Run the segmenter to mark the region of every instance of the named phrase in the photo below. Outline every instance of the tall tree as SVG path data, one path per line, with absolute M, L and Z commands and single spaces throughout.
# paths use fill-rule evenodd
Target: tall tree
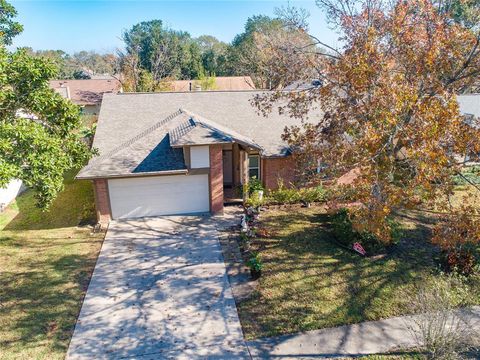
M 41 57 L 46 59 L 54 64 L 57 68 L 57 74 L 58 78 L 65 79 L 73 79 L 75 71 L 80 70 L 78 66 L 74 63 L 70 55 L 62 50 L 39 50 L 35 51 L 30 48 L 26 48 L 28 55 L 37 57 Z
M 15 8 L 5 0 L 0 0 L 0 45 L 11 45 L 13 37 L 19 34 L 23 31 L 23 26 L 19 23 L 14 20 L 17 15 L 17 12 Z
M 63 186 L 63 175 L 67 170 L 80 166 L 91 156 L 91 152 L 81 139 L 78 130 L 80 125 L 79 108 L 49 88 L 48 81 L 56 75 L 56 66 L 48 59 L 30 56 L 25 49 L 9 52 L 4 45 L 0 45 L 0 187 L 4 187 L 13 179 L 20 179 L 29 187 L 35 190 L 39 206 L 47 208 Z M 10 19 L 3 17 L 0 21 L 1 28 L 0 43 L 5 44 L 10 43 L 12 34 L 18 33 L 19 26 Z M 2 7 L 11 6 L 3 2 Z
M 29 55 L 48 59 L 55 64 L 58 70 L 57 73 L 57 77 L 61 79 L 89 79 L 91 75 L 100 74 L 105 74 L 114 75 L 115 54 L 99 54 L 93 51 L 81 51 L 70 55 L 62 50 L 34 50 L 30 48 L 26 48 L 29 54 Z
M 232 43 L 232 46 L 229 53 L 229 64 L 232 68 L 232 73 L 251 76 L 257 88 L 270 89 L 276 89 L 287 84 L 292 79 L 287 79 L 281 76 L 277 73 L 278 61 L 283 61 L 289 58 L 295 59 L 297 56 L 308 57 L 307 53 L 297 51 L 297 49 L 301 49 L 310 44 L 310 40 L 304 31 L 288 24 L 284 19 L 278 18 L 271 18 L 267 16 L 260 15 L 249 18 L 246 23 L 244 32 L 236 36 Z M 294 63 L 290 60 L 290 64 Z
M 200 47 L 193 40 L 188 33 L 181 31 L 177 31 L 164 27 L 161 20 L 152 20 L 134 25 L 132 28 L 124 32 L 123 37 L 125 44 L 125 51 L 120 53 L 121 61 L 124 67 L 122 72 L 132 77 L 126 81 L 133 84 L 134 90 L 153 91 L 167 79 L 192 79 L 198 77 L 202 69 L 201 56 Z M 151 77 L 152 81 L 149 89 L 141 89 L 137 87 L 141 85 L 138 80 L 141 76 L 146 77 Z
M 93 75 L 100 74 L 108 74 L 112 75 L 114 71 L 112 64 L 112 58 L 113 54 L 99 54 L 94 51 L 79 51 L 81 52 L 74 53 L 70 60 L 71 63 L 75 66 L 77 70 L 82 70 Z
M 230 74 L 229 71 L 227 61 L 227 57 L 229 49 L 229 45 L 219 40 L 213 36 L 209 35 L 203 35 L 195 39 L 200 48 L 202 59 L 202 64 L 204 68 L 206 73 L 210 75 L 225 76 Z
M 308 150 L 314 168 L 318 161 L 326 165 L 325 172 L 335 179 L 350 171 L 349 193 L 353 200 L 363 205 L 356 209 L 355 224 L 360 229 L 367 230 L 388 241 L 389 235 L 389 215 L 396 209 L 413 207 L 421 203 L 432 205 L 441 201 L 446 208 L 453 190 L 453 176 L 461 171 L 466 156 L 478 157 L 480 150 L 480 135 L 478 119 L 466 119 L 460 114 L 456 96 L 459 90 L 472 84 L 480 72 L 480 35 L 477 30 L 453 20 L 453 14 L 429 0 L 381 1 L 319 0 L 320 4 L 342 35 L 343 49 L 330 48 L 330 52 L 317 57 L 314 63 L 303 63 L 301 67 L 314 68 L 324 85 L 291 92 L 278 92 L 257 97 L 256 104 L 268 112 L 275 104 L 292 115 L 305 119 L 312 107 L 322 108 L 324 116 L 318 118 L 308 118 L 304 125 L 288 129 L 284 137 L 300 155 Z M 277 71 L 287 78 L 298 69 L 298 64 L 279 63 Z M 313 44 L 325 46 L 321 41 L 312 37 Z M 298 78 L 310 82 L 299 71 Z M 341 196 L 334 199 L 341 202 Z

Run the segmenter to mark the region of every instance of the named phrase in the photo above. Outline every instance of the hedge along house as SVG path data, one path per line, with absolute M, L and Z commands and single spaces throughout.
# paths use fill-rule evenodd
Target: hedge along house
M 119 219 L 163 215 L 203 213 L 222 213 L 224 203 L 224 191 L 247 183 L 250 177 L 258 177 L 267 188 L 275 188 L 280 180 L 287 184 L 293 180 L 294 166 L 288 146 L 280 139 L 285 127 L 298 124 L 299 120 L 274 112 L 268 117 L 260 116 L 250 102 L 257 91 L 206 91 L 186 93 L 133 93 L 105 94 L 103 100 L 93 146 L 98 149 L 99 155 L 80 171 L 76 178 L 93 180 L 97 212 L 99 222 L 105 223 L 112 219 Z

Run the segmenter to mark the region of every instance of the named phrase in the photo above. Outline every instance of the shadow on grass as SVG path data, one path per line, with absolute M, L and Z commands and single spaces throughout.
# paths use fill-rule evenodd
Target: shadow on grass
M 41 262 L 32 262 L 26 271 L 21 272 L 9 271 L 3 271 L 0 280 L 0 296 L 1 300 L 0 317 L 9 320 L 7 324 L 10 337 L 6 339 L 0 339 L 0 347 L 8 351 L 10 347 L 13 355 L 17 349 L 21 352 L 47 342 L 51 343 L 49 349 L 55 353 L 65 353 L 74 328 L 75 323 L 83 299 L 82 295 L 86 290 L 96 260 L 94 256 L 80 255 L 66 255 L 61 257 Z
M 66 178 L 64 186 L 64 190 L 60 192 L 48 210 L 44 211 L 36 206 L 36 199 L 32 190 L 28 190 L 18 197 L 13 205 L 1 216 L 8 217 L 10 213 L 15 213 L 12 219 L 7 219 L 4 229 L 13 231 L 20 230 L 37 230 L 70 227 L 81 225 L 92 224 L 95 222 L 95 216 L 92 184 L 88 181 L 73 180 L 72 178 Z
M 398 315 L 408 311 L 408 299 L 414 291 L 417 283 L 433 272 L 432 249 L 426 242 L 424 234 L 428 229 L 420 223 L 412 229 L 405 230 L 401 242 L 383 257 L 374 259 L 365 258 L 341 248 L 335 244 L 330 225 L 329 215 L 312 211 L 266 215 L 263 224 L 278 234 L 273 239 L 261 239 L 256 245 L 260 250 L 265 266 L 258 290 L 251 298 L 240 304 L 240 316 L 248 337 L 263 337 L 355 323 Z

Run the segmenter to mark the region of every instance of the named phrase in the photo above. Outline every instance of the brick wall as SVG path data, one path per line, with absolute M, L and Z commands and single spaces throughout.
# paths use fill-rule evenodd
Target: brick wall
M 96 209 L 97 215 L 97 221 L 101 224 L 106 225 L 111 219 L 111 215 L 109 195 L 108 188 L 108 181 L 105 179 L 94 179 L 93 182 L 95 198 Z
M 262 159 L 262 177 L 265 187 L 269 189 L 275 189 L 278 187 L 278 183 L 279 179 L 283 180 L 284 186 L 289 186 L 290 183 L 294 181 L 295 168 L 295 164 L 291 155 L 287 157 L 277 158 L 266 158 Z
M 223 213 L 224 194 L 223 189 L 223 166 L 222 149 L 222 145 L 211 145 L 209 150 L 210 162 L 210 173 L 209 177 L 210 185 L 210 209 L 213 214 L 219 213 Z

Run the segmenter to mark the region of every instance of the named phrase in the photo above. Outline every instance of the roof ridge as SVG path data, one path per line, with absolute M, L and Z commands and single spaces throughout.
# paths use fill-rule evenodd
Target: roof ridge
M 188 110 L 184 108 L 179 109 L 185 114 L 191 117 L 195 121 L 209 128 L 222 133 L 227 137 L 232 138 L 236 140 L 240 140 L 252 146 L 263 150 L 263 148 L 252 139 L 229 128 L 220 124 L 218 124 L 214 121 L 206 118 L 202 116 Z
M 275 92 L 273 90 L 261 89 L 249 89 L 247 90 L 209 90 L 187 91 L 168 91 L 146 92 L 122 92 L 115 95 L 151 95 L 172 94 L 189 94 L 222 93 L 261 93 Z
M 99 157 L 93 159 L 93 161 L 86 165 L 83 169 L 87 169 L 91 167 L 104 159 L 112 156 L 116 153 L 126 148 L 147 135 L 153 131 L 154 131 L 161 127 L 170 121 L 184 112 L 181 108 L 153 125 L 145 129 L 141 132 L 124 142 L 108 152 L 99 156 Z

